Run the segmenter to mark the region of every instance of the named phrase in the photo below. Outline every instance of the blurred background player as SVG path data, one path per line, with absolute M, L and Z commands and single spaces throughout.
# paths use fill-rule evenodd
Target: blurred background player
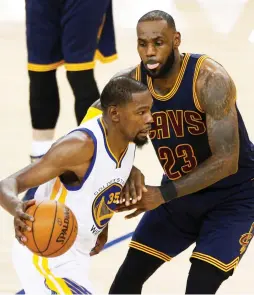
M 75 97 L 75 112 L 77 124 L 80 124 L 86 113 L 90 105 L 99 98 L 99 91 L 94 76 L 94 68 L 97 59 L 104 63 L 114 61 L 117 57 L 116 52 L 114 26 L 112 11 L 112 0 L 100 0 L 99 6 L 96 1 L 86 0 L 63 0 L 59 1 L 41 0 L 30 0 L 26 2 L 26 30 L 28 61 L 28 69 L 30 84 L 29 88 L 30 92 L 30 110 L 32 126 L 33 130 L 32 134 L 31 161 L 36 160 L 46 153 L 52 144 L 54 137 L 55 128 L 59 115 L 60 105 L 59 94 L 56 76 L 56 71 L 59 66 L 64 64 L 67 71 L 67 77 Z M 25 198 L 30 198 L 33 196 L 35 189 L 27 191 Z

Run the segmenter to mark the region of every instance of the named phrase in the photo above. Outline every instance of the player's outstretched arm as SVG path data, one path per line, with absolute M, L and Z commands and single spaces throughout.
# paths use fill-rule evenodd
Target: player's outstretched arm
M 76 131 L 62 138 L 54 144 L 45 156 L 38 161 L 28 166 L 0 182 L 0 205 L 13 216 L 16 216 L 17 207 L 21 204 L 18 198 L 18 194 L 30 188 L 38 186 L 62 174 L 67 171 L 72 171 L 77 174 L 84 172 L 84 171 L 90 162 L 94 152 L 94 145 L 92 139 L 85 133 L 80 131 Z

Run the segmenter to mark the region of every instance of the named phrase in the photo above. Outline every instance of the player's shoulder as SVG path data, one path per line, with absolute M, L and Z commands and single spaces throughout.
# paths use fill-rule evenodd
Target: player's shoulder
M 201 65 L 200 70 L 199 77 L 198 77 L 199 79 L 206 75 L 204 74 L 208 74 L 212 76 L 221 76 L 226 79 L 230 79 L 230 75 L 229 74 L 224 67 L 224 66 L 215 60 L 209 57 L 205 58 Z
M 85 132 L 78 130 L 74 130 L 73 132 L 69 133 L 64 136 L 60 138 L 52 145 L 50 149 L 41 160 L 50 162 L 57 167 L 65 168 L 63 170 L 70 170 L 74 167 L 86 163 L 91 160 L 94 154 L 95 150 L 95 145 L 93 140 L 89 134 Z
M 82 128 L 77 128 L 59 139 L 52 145 L 52 149 L 56 149 L 59 151 L 63 150 L 62 151 L 69 154 L 70 155 L 84 152 L 93 154 L 95 143 L 94 136 L 92 132 L 90 132 L 90 130 Z
M 200 70 L 197 79 L 196 88 L 198 93 L 204 89 L 214 88 L 218 87 L 223 88 L 228 88 L 234 92 L 235 92 L 235 86 L 233 80 L 230 75 L 224 67 L 224 66 L 215 60 L 209 57 L 207 57 L 202 63 L 200 67 Z
M 195 87 L 196 87 L 196 92 L 198 96 L 199 102 L 203 110 L 204 110 L 216 107 L 216 105 L 222 105 L 226 106 L 230 104 L 235 101 L 236 95 L 236 88 L 234 83 L 231 77 L 225 68 L 218 62 L 213 59 L 208 57 L 202 62 Z

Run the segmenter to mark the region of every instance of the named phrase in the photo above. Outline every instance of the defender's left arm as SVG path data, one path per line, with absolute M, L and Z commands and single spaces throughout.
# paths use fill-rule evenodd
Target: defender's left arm
M 228 74 L 222 66 L 211 60 L 206 60 L 203 64 L 199 74 L 196 86 L 196 91 L 200 105 L 206 114 L 206 120 L 208 139 L 212 155 L 188 174 L 175 182 L 174 183 L 178 197 L 186 195 L 203 189 L 232 174 L 236 173 L 238 169 L 239 147 L 238 120 L 235 104 L 236 96 L 236 89 L 234 83 Z

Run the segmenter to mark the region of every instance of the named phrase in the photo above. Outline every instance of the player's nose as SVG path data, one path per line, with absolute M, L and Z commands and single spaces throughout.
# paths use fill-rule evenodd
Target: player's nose
M 150 44 L 148 44 L 146 51 L 146 55 L 148 58 L 156 56 L 156 50 L 154 45 Z

